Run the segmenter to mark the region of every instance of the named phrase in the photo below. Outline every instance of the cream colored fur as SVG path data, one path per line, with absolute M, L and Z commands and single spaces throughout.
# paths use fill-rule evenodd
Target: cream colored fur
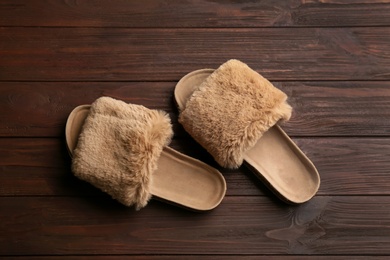
M 266 79 L 243 63 L 237 60 L 229 60 L 212 73 L 199 87 L 190 98 L 180 116 L 179 121 L 184 127 L 201 145 L 207 149 L 221 166 L 231 168 L 238 168 L 243 163 L 243 154 L 252 147 L 266 131 L 280 120 L 286 120 L 290 118 L 292 109 L 286 102 L 287 98 L 286 94 L 276 88 Z
M 127 206 L 135 205 L 136 209 L 140 209 L 146 205 L 151 197 L 150 188 L 153 178 L 152 173 L 157 169 L 157 161 L 162 151 L 163 147 L 169 143 L 173 134 L 169 116 L 165 112 L 149 109 L 143 106 L 130 104 L 107 97 L 103 97 L 98 99 L 93 103 L 78 140 L 78 144 L 74 152 L 72 167 L 74 174 L 81 179 L 91 183 L 98 188 L 109 194 L 115 199 Z

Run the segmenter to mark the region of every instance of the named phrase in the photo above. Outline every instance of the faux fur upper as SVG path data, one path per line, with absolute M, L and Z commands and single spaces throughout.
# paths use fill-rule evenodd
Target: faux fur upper
M 135 205 L 138 210 L 146 205 L 151 196 L 150 187 L 153 180 L 153 173 L 157 167 L 157 161 L 162 151 L 163 147 L 169 143 L 173 134 L 169 116 L 165 112 L 149 109 L 140 105 L 128 104 L 124 102 L 107 97 L 101 97 L 94 102 L 83 126 L 73 158 L 72 169 L 76 176 L 92 184 L 110 195 L 115 199 L 127 206 Z
M 179 121 L 190 134 L 204 147 L 212 154 L 214 158 L 221 166 L 229 168 L 237 168 L 242 164 L 244 153 L 255 145 L 264 133 L 281 119 L 286 120 L 290 118 L 292 108 L 286 103 L 287 95 L 272 85 L 269 81 L 243 63 L 237 60 L 229 60 L 212 73 L 193 93 L 180 115 Z

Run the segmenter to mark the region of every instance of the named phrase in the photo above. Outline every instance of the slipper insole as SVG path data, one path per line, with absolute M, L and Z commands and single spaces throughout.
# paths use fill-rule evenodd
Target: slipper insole
M 257 174 L 265 183 L 268 186 L 280 195 L 287 201 L 295 203 L 301 203 L 310 199 L 317 192 L 319 185 L 319 179 L 316 171 L 313 165 L 299 149 L 285 134 L 279 126 L 274 126 L 267 131 L 258 141 L 254 147 L 246 152 L 244 156 L 244 162 L 249 165 L 249 168 Z

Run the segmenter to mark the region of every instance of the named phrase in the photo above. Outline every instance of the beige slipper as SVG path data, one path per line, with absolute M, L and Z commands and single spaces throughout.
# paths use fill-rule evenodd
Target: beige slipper
M 177 83 L 174 93 L 175 99 L 180 111 L 179 121 L 188 133 L 208 151 L 221 166 L 229 168 L 237 168 L 244 162 L 252 170 L 278 195 L 285 201 L 293 203 L 302 203 L 312 198 L 319 189 L 320 177 L 314 165 L 276 123 L 280 120 L 289 120 L 291 113 L 291 107 L 286 103 L 287 98 L 286 94 L 276 88 L 267 80 L 243 63 L 237 60 L 231 60 L 221 65 L 217 70 L 211 69 L 203 69 L 191 72 L 185 76 Z
M 66 128 L 66 140 L 68 149 L 72 157 L 72 170 L 77 177 L 88 182 L 107 193 L 126 206 L 135 205 L 136 209 L 144 207 L 152 196 L 161 200 L 194 210 L 200 211 L 211 210 L 220 204 L 226 192 L 226 184 L 225 180 L 220 172 L 200 161 L 180 153 L 167 146 L 173 134 L 169 116 L 165 112 L 154 110 L 138 105 L 130 104 L 107 97 L 101 97 L 91 105 L 83 105 L 75 108 L 68 117 Z

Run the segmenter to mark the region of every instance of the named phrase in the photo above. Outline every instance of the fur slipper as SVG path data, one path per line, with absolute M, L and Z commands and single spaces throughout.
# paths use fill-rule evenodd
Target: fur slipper
M 90 183 L 110 195 L 121 203 L 127 206 L 135 205 L 136 210 L 146 206 L 152 195 L 165 201 L 200 211 L 215 208 L 221 201 L 225 194 L 226 184 L 222 174 L 215 169 L 197 160 L 184 155 L 168 147 L 173 134 L 169 116 L 165 112 L 149 109 L 140 105 L 129 104 L 107 97 L 100 97 L 91 106 L 85 105 L 75 108 L 69 116 L 66 127 L 66 138 L 68 149 L 73 158 L 72 163 L 72 170 L 77 177 Z
M 238 168 L 244 161 L 269 186 L 284 200 L 294 203 L 302 203 L 313 197 L 319 188 L 320 180 L 319 175 L 315 167 L 311 162 L 276 123 L 281 120 L 289 120 L 292 108 L 288 104 L 286 94 L 272 85 L 269 81 L 243 63 L 237 60 L 231 60 L 221 65 L 217 70 L 209 69 L 197 70 L 186 75 L 177 84 L 175 90 L 175 99 L 180 111 L 179 121 L 183 126 L 214 158 L 221 166 L 229 168 Z

